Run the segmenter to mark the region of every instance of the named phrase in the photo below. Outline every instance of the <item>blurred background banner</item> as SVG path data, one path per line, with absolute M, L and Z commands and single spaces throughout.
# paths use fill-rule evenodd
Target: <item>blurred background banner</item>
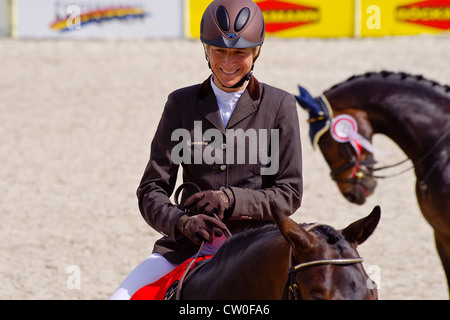
M 409 35 L 424 34 L 450 34 L 450 0 L 430 0 L 426 1 L 414 0 L 361 0 L 361 36 Z
M 261 9 L 265 18 L 266 28 L 266 36 L 271 37 L 348 37 L 353 35 L 354 29 L 354 0 L 343 0 L 339 1 L 329 0 L 285 0 L 281 1 L 269 0 L 255 0 Z M 208 0 L 188 0 L 186 15 L 187 27 L 186 25 L 187 37 L 195 38 L 199 38 L 200 34 L 200 23 L 203 12 L 212 1 Z
M 429 34 L 450 34 L 450 0 L 346 0 L 339 1 L 329 0 L 255 0 L 263 12 L 266 24 L 267 36 L 284 37 L 345 37 L 406 35 Z M 198 38 L 200 22 L 203 12 L 212 0 L 186 0 L 185 21 L 186 19 L 185 34 L 188 38 Z
M 17 16 L 17 36 L 21 38 L 145 38 L 179 38 L 183 36 L 183 0 L 113 0 L 38 0 L 15 0 L 16 10 L 12 10 Z

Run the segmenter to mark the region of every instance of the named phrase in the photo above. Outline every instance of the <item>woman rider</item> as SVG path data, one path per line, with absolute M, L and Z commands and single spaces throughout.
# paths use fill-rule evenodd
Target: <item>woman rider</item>
M 201 254 L 214 254 L 226 238 L 215 235 L 214 229 L 228 230 L 232 233 L 242 228 L 250 228 L 272 222 L 271 211 L 276 210 L 286 215 L 291 215 L 300 207 L 302 195 L 302 161 L 299 124 L 295 99 L 291 94 L 258 81 L 253 75 L 254 64 L 260 54 L 265 35 L 264 17 L 258 6 L 252 0 L 214 0 L 204 12 L 201 23 L 201 39 L 212 74 L 205 82 L 177 90 L 169 95 L 152 143 L 150 158 L 137 191 L 139 206 L 142 216 L 149 225 L 164 236 L 155 243 L 152 253 L 130 273 L 113 295 L 111 299 L 128 299 L 140 288 L 159 279 L 196 253 L 201 242 L 206 241 Z M 175 189 L 177 174 L 180 164 L 183 170 L 183 182 L 195 183 L 201 190 L 189 195 L 185 188 L 182 197 L 184 207 L 190 207 L 190 215 L 173 204 L 169 198 Z

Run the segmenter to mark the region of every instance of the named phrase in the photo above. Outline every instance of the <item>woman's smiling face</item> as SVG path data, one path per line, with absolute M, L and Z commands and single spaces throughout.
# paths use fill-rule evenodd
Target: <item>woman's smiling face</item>
M 230 88 L 240 81 L 246 74 L 250 72 L 257 54 L 256 55 L 258 48 L 251 48 L 235 49 L 207 46 L 206 49 L 211 68 L 215 76 L 214 79 L 214 83 L 221 89 L 226 92 L 241 91 L 245 84 L 244 84 L 239 88 Z

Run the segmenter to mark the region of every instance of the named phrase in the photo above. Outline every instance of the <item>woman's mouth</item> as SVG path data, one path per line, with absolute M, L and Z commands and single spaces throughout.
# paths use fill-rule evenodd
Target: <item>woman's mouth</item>
M 228 76 L 233 76 L 237 74 L 239 70 L 240 69 L 232 71 L 227 71 L 223 69 L 221 69 L 222 73 L 223 73 Z

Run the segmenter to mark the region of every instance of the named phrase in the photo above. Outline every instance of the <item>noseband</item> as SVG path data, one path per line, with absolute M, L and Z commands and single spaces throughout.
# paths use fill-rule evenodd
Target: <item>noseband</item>
M 288 282 L 288 294 L 287 298 L 290 300 L 300 300 L 300 292 L 299 287 L 296 281 L 296 277 L 295 276 L 296 272 L 303 268 L 320 265 L 349 265 L 358 263 L 362 263 L 364 259 L 361 257 L 352 258 L 332 259 L 315 260 L 313 261 L 301 263 L 296 265 L 293 257 L 292 247 L 290 247 L 290 264 L 291 266 L 288 270 L 289 277 Z M 305 231 L 308 232 L 319 226 L 321 226 L 324 224 L 317 224 L 317 223 L 305 228 Z
M 361 183 L 361 180 L 366 176 L 373 178 L 374 166 L 376 163 L 372 154 L 369 154 L 365 160 L 361 160 L 360 157 L 355 157 L 350 150 L 349 153 L 351 157 L 350 161 L 330 171 L 331 178 L 336 182 L 341 183 L 352 183 L 357 184 Z M 338 179 L 337 175 L 349 169 L 353 169 L 351 177 L 348 179 Z M 360 166 L 366 168 L 367 170 L 360 170 Z M 349 150 L 348 148 L 345 150 Z M 368 173 L 364 172 L 368 171 Z

